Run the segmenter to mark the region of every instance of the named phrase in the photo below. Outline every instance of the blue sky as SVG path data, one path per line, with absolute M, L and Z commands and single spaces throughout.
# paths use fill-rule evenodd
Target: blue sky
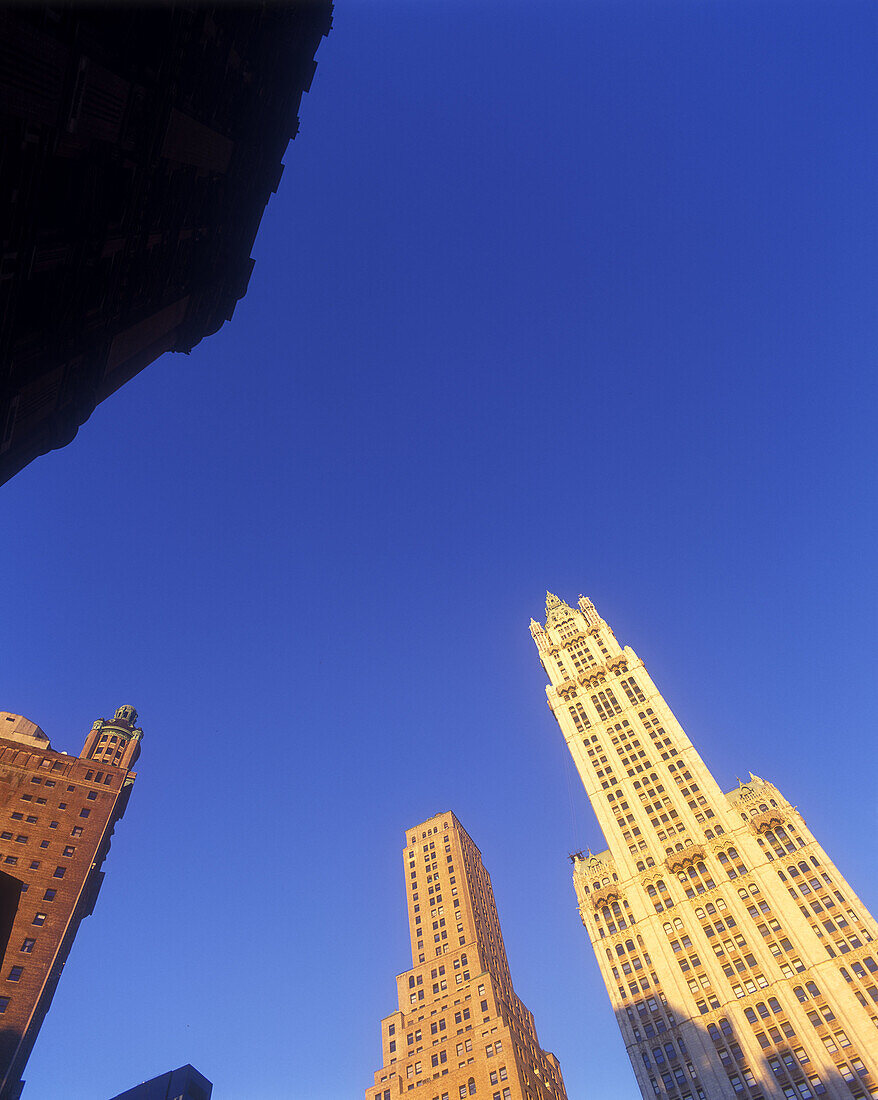
M 781 786 L 873 911 L 874 759 L 874 395 L 877 281 L 875 12 L 870 3 L 601 1 L 341 3 L 254 251 L 257 267 L 233 321 L 191 354 L 160 359 L 97 410 L 71 446 L 36 461 L 3 489 L 7 625 L 2 706 L 39 722 L 59 749 L 78 751 L 93 720 L 128 702 L 140 708 L 144 740 L 136 790 L 114 840 L 96 913 L 84 923 L 27 1071 L 27 1100 L 94 1100 L 189 1060 L 215 1082 L 218 1100 L 334 1100 L 363 1094 L 380 1062 L 379 1019 L 395 1008 L 394 975 L 409 964 L 401 852 L 406 827 L 451 808 L 476 840 L 492 876 L 516 989 L 535 1015 L 541 1042 L 559 1056 L 570 1096 L 626 1100 L 637 1091 L 574 901 L 567 852 L 602 841 L 544 701 L 543 676 L 526 627 L 550 588 L 569 600 L 587 592 L 621 638 L 639 653 L 722 785 L 753 770 Z

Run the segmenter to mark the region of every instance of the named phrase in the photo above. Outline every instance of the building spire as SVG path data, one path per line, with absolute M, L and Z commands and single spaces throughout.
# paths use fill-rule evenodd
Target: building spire
M 590 598 L 580 595 L 578 603 L 580 609 L 584 615 L 589 626 L 591 627 L 599 625 L 601 621 L 600 616 Z

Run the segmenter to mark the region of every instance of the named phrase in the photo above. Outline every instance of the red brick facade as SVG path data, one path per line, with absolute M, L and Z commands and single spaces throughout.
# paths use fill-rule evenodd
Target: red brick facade
M 135 728 L 138 715 L 132 707 L 120 707 L 113 720 L 95 722 L 79 758 L 53 750 L 44 732 L 22 717 L 0 712 L 0 870 L 21 882 L 11 933 L 0 970 L 0 1100 L 16 1100 L 23 1086 L 20 1079 L 82 918 L 91 913 L 104 875 L 100 868 L 108 852 L 115 823 L 123 815 L 136 774 L 130 770 L 140 752 L 141 731 Z

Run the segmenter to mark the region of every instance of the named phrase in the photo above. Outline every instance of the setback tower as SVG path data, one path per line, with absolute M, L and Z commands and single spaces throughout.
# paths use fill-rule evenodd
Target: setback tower
M 79 758 L 52 749 L 47 735 L 34 723 L 18 715 L 0 712 L 0 867 L 16 890 L 4 892 L 3 924 L 8 919 L 11 929 L 0 969 L 0 1100 L 17 1100 L 24 1085 L 20 1078 L 48 1008 L 81 920 L 92 912 L 103 877 L 101 866 L 109 850 L 115 823 L 124 813 L 136 775 L 131 769 L 139 756 L 142 731 L 136 727 L 137 711 L 131 706 L 118 707 L 113 719 L 94 722 Z
M 582 920 L 590 936 L 643 1096 L 707 1100 L 807 1100 L 816 1095 L 846 1100 L 878 1096 L 877 924 L 810 832 L 800 814 L 771 783 L 755 777 L 724 794 L 631 648 L 621 646 L 590 600 L 582 597 L 575 609 L 548 592 L 545 627 L 531 620 L 531 631 L 549 680 L 547 701 L 560 726 L 607 843 L 608 851 L 574 857 L 574 880 Z
M 440 813 L 407 832 L 404 860 L 413 967 L 397 977 L 399 1009 L 382 1021 L 382 1068 L 375 1073 L 374 1085 L 365 1091 L 366 1100 L 392 1100 L 420 1087 L 422 1100 L 458 1100 L 470 1096 L 494 1100 L 567 1100 L 558 1060 L 540 1048 L 532 1015 L 513 990 L 490 878 L 482 863 L 479 850 L 452 813 Z

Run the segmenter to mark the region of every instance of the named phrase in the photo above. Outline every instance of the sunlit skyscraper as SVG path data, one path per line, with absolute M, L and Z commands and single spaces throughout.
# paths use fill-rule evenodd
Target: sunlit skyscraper
M 581 597 L 576 609 L 547 593 L 545 626 L 531 620 L 531 631 L 548 678 L 547 700 L 560 726 L 609 849 L 574 857 L 574 879 L 582 920 L 590 936 L 643 1096 L 707 1100 L 878 1097 L 878 926 L 811 833 L 802 817 L 773 784 L 755 776 L 727 793 L 721 790 L 631 647 L 622 648 L 589 599 Z
M 451 812 L 436 815 L 407 832 L 404 862 L 413 967 L 396 977 L 399 1009 L 382 1021 L 382 1068 L 375 1073 L 374 1085 L 365 1091 L 366 1100 L 390 1100 L 415 1090 L 422 1100 L 461 1100 L 470 1096 L 491 1100 L 567 1100 L 558 1061 L 539 1046 L 532 1015 L 513 990 L 490 878 L 482 863 L 480 851 Z

